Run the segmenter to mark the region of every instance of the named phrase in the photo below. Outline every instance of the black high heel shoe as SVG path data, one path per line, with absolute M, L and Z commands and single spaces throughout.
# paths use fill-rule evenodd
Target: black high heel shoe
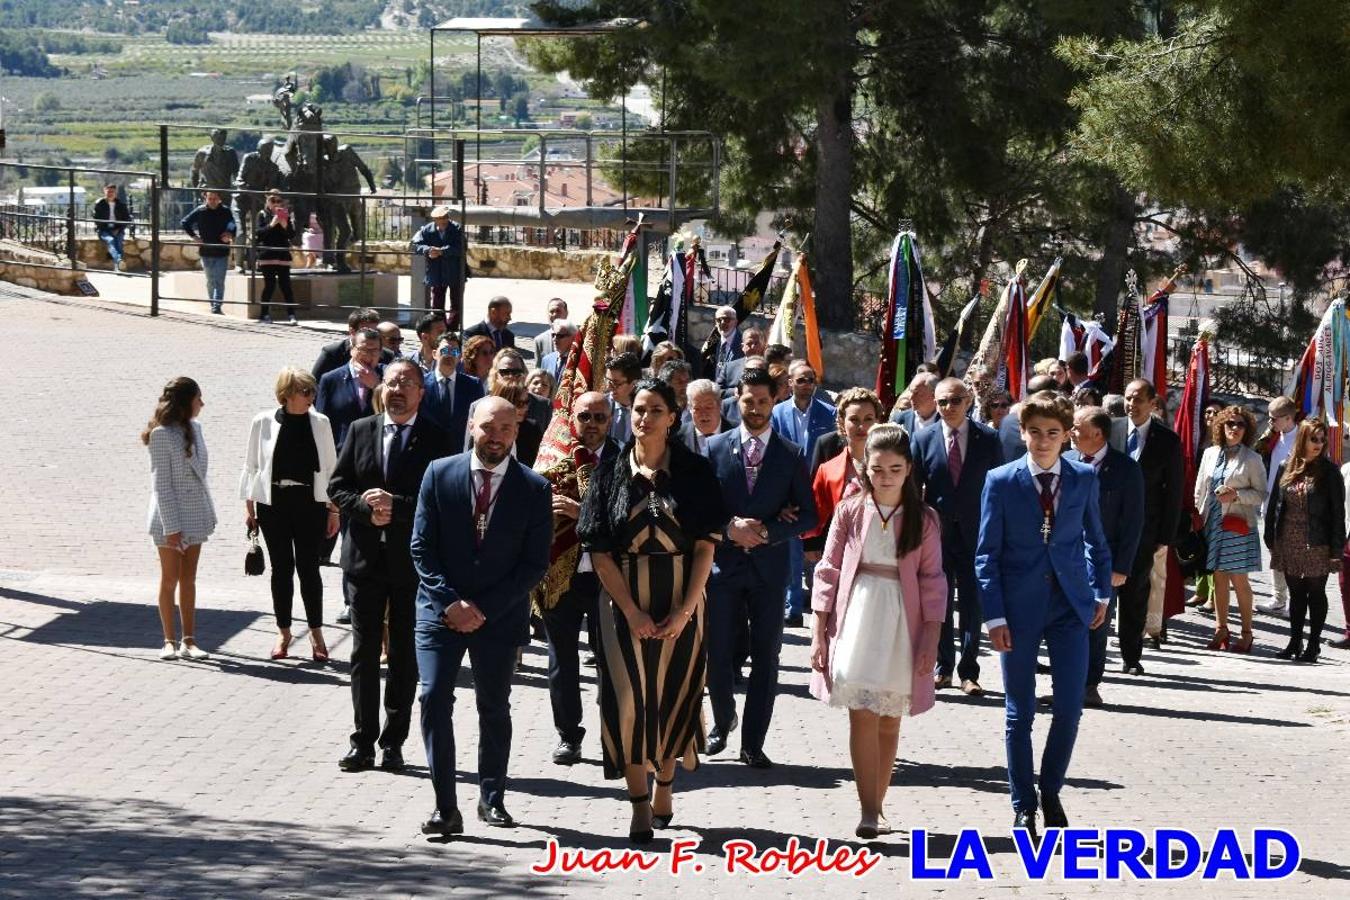
M 1299 662 L 1310 663 L 1316 663 L 1319 657 L 1320 646 L 1319 648 L 1320 641 L 1310 643 L 1304 648 L 1302 652 L 1297 658 Z
M 653 809 L 652 822 L 654 829 L 661 830 L 668 828 L 673 818 L 673 810 L 669 813 L 662 815 L 655 814 Z M 674 779 L 667 781 L 661 781 L 658 777 L 655 782 L 656 787 L 669 787 L 673 785 Z
M 1277 659 L 1290 660 L 1299 656 L 1303 650 L 1303 644 L 1299 641 L 1293 640 L 1283 649 L 1276 654 Z
M 654 830 L 649 826 L 646 830 L 634 830 L 630 829 L 630 841 L 635 844 L 642 845 L 649 843 L 654 839 Z M 634 805 L 650 802 L 650 793 L 645 793 L 640 796 L 629 796 L 629 802 Z

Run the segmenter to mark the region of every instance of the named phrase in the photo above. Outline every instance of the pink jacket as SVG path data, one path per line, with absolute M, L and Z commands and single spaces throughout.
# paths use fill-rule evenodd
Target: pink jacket
M 939 516 L 930 508 L 925 508 L 922 545 L 917 549 L 899 558 L 898 563 L 900 582 L 916 668 L 913 673 L 910 715 L 922 714 L 935 704 L 933 670 L 919 671 L 920 642 L 925 623 L 942 623 L 946 617 L 947 584 L 942 565 Z M 828 614 L 826 633 L 829 655 L 832 661 L 865 544 L 867 530 L 874 520 L 868 495 L 854 495 L 842 501 L 835 511 L 822 558 L 815 569 L 812 607 L 815 612 Z M 831 688 L 829 674 L 812 671 L 810 692 L 820 700 L 828 702 Z

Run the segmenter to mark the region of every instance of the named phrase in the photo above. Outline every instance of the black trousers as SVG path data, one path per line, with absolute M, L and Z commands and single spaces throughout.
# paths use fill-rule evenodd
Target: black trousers
M 595 626 L 600 588 L 598 577 L 592 572 L 575 574 L 568 589 L 554 607 L 541 612 L 548 643 L 548 676 L 550 697 L 554 724 L 561 740 L 579 744 L 583 739 L 586 731 L 582 724 L 583 711 L 581 698 L 579 636 L 583 617 L 587 620 L 588 641 L 593 651 L 596 646 Z
M 1291 644 L 1296 642 L 1303 643 L 1303 627 L 1305 615 L 1308 619 L 1309 631 L 1306 646 L 1318 647 L 1328 610 L 1328 600 L 1325 589 L 1328 576 L 1300 577 L 1286 575 L 1290 598 L 1290 608 L 1289 623 Z
M 285 302 L 287 313 L 293 315 L 296 307 L 294 299 L 290 277 L 290 265 L 259 265 L 259 269 L 264 279 L 264 284 L 261 296 L 261 315 L 269 315 L 269 302 L 274 295 L 275 290 L 279 287 Z
M 1141 661 L 1143 646 L 1143 635 L 1151 586 L 1152 552 L 1142 554 L 1142 560 L 1137 555 L 1135 567 L 1117 593 L 1119 617 L 1117 635 L 1122 665 L 1137 665 Z
M 353 748 L 372 753 L 377 743 L 382 748 L 401 748 L 408 735 L 418 678 L 414 641 L 416 581 L 405 578 L 395 579 L 364 576 L 350 579 L 353 588 L 351 682 L 355 729 L 349 739 Z M 384 692 L 385 726 L 380 730 L 380 662 L 386 607 L 388 611 L 389 640 L 388 669 Z
M 787 585 L 788 573 L 786 569 L 770 580 L 748 568 L 731 576 L 715 576 L 709 579 L 706 602 L 708 638 L 708 689 L 716 729 L 725 736 L 735 716 L 734 678 L 735 644 L 741 624 L 748 621 L 751 669 L 745 693 L 742 738 L 742 750 L 754 752 L 762 751 L 778 690 L 779 660 L 784 630 L 783 599 Z
M 319 563 L 327 517 L 327 505 L 315 501 L 312 486 L 282 487 L 273 485 L 272 504 L 255 503 L 256 517 L 266 545 L 271 567 L 270 583 L 274 612 L 279 629 L 291 628 L 295 575 L 299 578 L 301 595 L 309 628 L 320 628 L 323 623 L 323 589 Z
M 949 677 L 955 672 L 961 680 L 978 681 L 980 672 L 979 657 L 983 620 L 972 551 L 968 554 L 959 552 L 950 554 L 943 562 L 948 584 L 946 616 L 942 626 L 937 658 L 937 674 Z M 954 642 L 958 636 L 955 620 L 957 613 L 960 618 L 959 636 L 960 654 L 958 663 Z M 950 538 L 953 544 L 960 545 L 960 538 L 947 535 L 944 540 Z

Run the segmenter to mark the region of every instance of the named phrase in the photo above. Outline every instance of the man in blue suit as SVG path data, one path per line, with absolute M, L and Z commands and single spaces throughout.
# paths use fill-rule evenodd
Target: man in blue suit
M 793 396 L 774 406 L 771 418 L 772 430 L 796 445 L 804 463 L 812 459 L 817 438 L 836 432 L 836 411 L 834 405 L 819 396 L 817 390 L 817 373 L 807 360 L 796 360 L 789 366 L 789 382 Z M 785 602 L 785 625 L 801 628 L 809 590 L 803 583 L 805 564 L 802 541 L 799 536 L 789 540 L 790 565 L 789 580 Z
M 1145 514 L 1144 480 L 1141 466 L 1127 455 L 1107 445 L 1113 420 L 1102 407 L 1084 407 L 1075 411 L 1072 438 L 1074 449 L 1066 454 L 1066 458 L 1089 465 L 1097 471 L 1101 517 L 1112 560 L 1111 586 L 1116 590 L 1126 583 L 1143 533 Z M 1101 707 L 1103 703 L 1099 690 L 1105 667 L 1108 639 L 1116 601 L 1114 589 L 1105 622 L 1090 632 L 1085 706 Z
M 799 448 L 774 432 L 770 425 L 775 387 L 773 378 L 763 369 L 749 369 L 744 372 L 737 393 L 742 425 L 712 437 L 707 443 L 708 456 L 718 476 L 725 504 L 732 517 L 717 551 L 708 588 L 708 685 L 715 725 L 709 736 L 709 756 L 725 750 L 727 735 L 738 726 L 733 693 L 734 650 L 740 622 L 748 615 L 751 665 L 744 706 L 745 725 L 740 760 L 757 769 L 773 766 L 762 750 L 777 692 L 779 655 L 784 625 L 781 599 L 786 592 L 789 571 L 788 540 L 815 527 L 818 515 Z
M 326 373 L 319 379 L 315 401 L 315 409 L 329 418 L 336 448 L 340 452 L 351 423 L 372 414 L 372 397 L 382 371 L 380 363 L 381 343 L 379 334 L 374 328 L 363 328 L 353 336 L 349 363 Z
M 1036 707 L 1035 684 L 1037 653 L 1043 639 L 1047 645 L 1053 682 L 1053 717 L 1041 763 L 1039 804 L 1047 827 L 1067 827 L 1068 821 L 1059 798 L 1077 734 L 1087 675 L 1089 630 L 1105 621 L 1111 594 L 1110 554 L 1101 522 L 1096 476 L 1089 467 L 1059 457 L 1072 424 L 1073 406 L 1066 398 L 1044 391 L 1023 402 L 1020 424 L 1028 455 L 991 471 L 984 487 L 975 569 L 991 647 L 1000 653 L 1005 691 L 1005 739 L 1015 829 L 1024 828 L 1036 839 L 1037 784 L 1032 754 L 1032 726 Z
M 512 827 L 515 823 L 503 804 L 512 731 L 509 702 L 511 679 L 519 648 L 529 641 L 529 593 L 546 573 L 552 536 L 551 493 L 548 483 L 509 455 L 517 433 L 516 410 L 504 398 L 486 397 L 477 404 L 471 421 L 474 450 L 431 463 L 421 484 L 410 549 L 418 575 L 416 645 L 420 680 L 421 724 L 437 807 L 422 829 L 425 834 L 460 834 L 464 825 L 456 803 L 456 766 L 452 713 L 457 678 L 466 652 L 472 669 L 479 721 L 479 819 L 494 827 Z
M 979 652 L 982 620 L 974 561 L 979 529 L 981 490 L 989 471 L 1003 464 L 1002 447 L 995 431 L 968 418 L 972 398 L 966 385 L 960 379 L 948 378 L 939 382 L 934 391 L 940 420 L 939 426 L 921 429 L 914 438 L 915 475 L 927 503 L 938 511 L 942 526 L 943 563 L 948 585 L 947 613 L 938 650 L 935 688 L 951 687 L 954 669 L 961 680 L 961 690 L 969 696 L 982 696 L 984 692 L 979 683 Z M 958 665 L 953 645 L 955 610 L 959 610 L 961 655 Z
M 452 436 L 452 454 L 462 453 L 467 424 L 468 409 L 473 402 L 485 395 L 480 380 L 459 369 L 459 345 L 457 339 L 446 336 L 440 342 L 437 349 L 437 368 L 425 375 L 425 388 L 419 412 L 425 415 Z
M 924 371 L 916 374 L 907 388 L 911 405 L 909 409 L 892 411 L 890 421 L 905 428 L 913 439 L 920 431 L 938 424 L 939 419 L 935 398 L 935 388 L 940 379 L 935 373 Z

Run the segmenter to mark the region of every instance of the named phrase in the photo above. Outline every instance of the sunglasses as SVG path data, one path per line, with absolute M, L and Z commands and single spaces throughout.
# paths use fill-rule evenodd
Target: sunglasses
M 1226 429 L 1245 430 L 1245 424 L 1240 422 L 1227 422 L 1222 426 Z
M 315 389 L 310 387 L 304 387 L 296 389 L 295 393 L 301 396 L 313 396 L 315 393 Z
M 461 355 L 461 349 L 456 346 L 443 346 L 440 350 L 440 356 L 452 356 L 457 357 Z
M 958 397 L 936 399 L 936 404 L 940 407 L 958 406 L 966 401 L 968 398 L 964 396 L 960 396 Z
M 1321 436 L 1310 436 L 1308 439 L 1308 443 L 1321 445 L 1326 443 L 1326 438 Z
M 988 404 L 988 408 L 993 409 L 1006 409 L 1010 408 L 1010 403 L 999 401 L 1001 402 L 995 402 Z
M 816 384 L 816 377 L 799 377 L 794 379 L 794 383 L 799 384 Z
M 602 413 L 580 412 L 575 415 L 575 419 L 579 422 L 585 424 L 594 422 L 603 424 L 609 420 L 609 416 Z
M 526 370 L 522 368 L 516 368 L 502 368 L 497 370 L 498 376 L 522 376 L 526 374 Z

